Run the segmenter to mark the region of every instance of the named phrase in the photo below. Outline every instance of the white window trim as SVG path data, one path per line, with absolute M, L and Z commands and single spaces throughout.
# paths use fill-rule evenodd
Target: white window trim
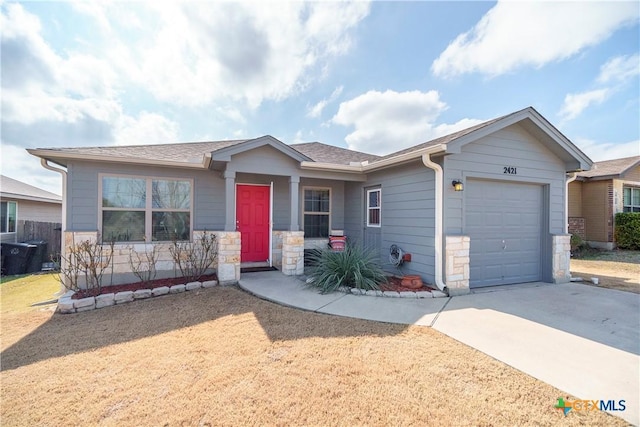
M 19 206 L 17 201 L 4 201 L 1 203 L 7 203 L 7 214 L 5 227 L 8 231 L 9 225 L 8 221 L 9 217 L 8 215 L 9 209 L 8 205 L 11 203 L 15 205 L 15 229 L 14 231 L 10 231 L 2 232 L 1 234 L 5 235 L 10 234 L 16 234 L 17 232 L 17 226 L 19 214 L 18 215 L 18 210 Z
M 330 235 L 332 227 L 331 228 L 332 220 L 332 191 L 331 187 L 311 186 L 303 186 L 302 191 L 301 203 L 302 205 L 302 229 L 304 232 L 305 214 L 318 215 L 326 215 L 329 217 L 327 234 Z M 305 211 L 305 190 L 318 190 L 329 191 L 329 211 L 325 213 L 326 212 Z M 327 240 L 329 237 L 311 237 L 307 238 L 305 235 L 305 239 L 320 239 Z
M 631 209 L 627 212 L 639 212 L 633 209 L 640 209 L 640 205 L 637 205 L 633 204 L 633 195 L 634 191 L 640 192 L 640 187 L 637 187 L 624 185 L 623 188 L 623 198 L 622 196 L 623 201 L 622 204 L 623 208 L 623 212 L 625 212 L 624 208 L 629 208 Z M 626 189 L 630 189 L 631 194 L 630 195 L 630 204 L 625 204 L 624 201 L 624 192 Z
M 366 223 L 367 227 L 380 228 L 382 220 L 382 211 L 381 207 L 382 203 L 381 187 L 376 188 L 368 189 L 366 191 Z M 373 192 L 378 192 L 379 196 L 380 206 L 378 207 L 373 207 L 373 208 L 369 206 L 369 199 L 370 201 L 369 195 Z M 379 224 L 373 224 L 369 222 L 369 213 L 371 209 L 379 209 Z
M 157 176 L 135 175 L 111 173 L 98 173 L 98 231 L 100 236 L 102 236 L 103 210 L 112 211 L 145 211 L 145 242 L 156 243 L 166 243 L 166 241 L 156 241 L 152 240 L 152 213 L 155 211 L 190 212 L 190 221 L 189 240 L 192 240 L 194 226 L 193 222 L 194 212 L 194 179 L 186 177 L 164 176 Z M 102 206 L 102 184 L 105 177 L 140 179 L 144 179 L 146 186 L 146 203 L 144 209 L 140 208 L 126 208 L 108 207 L 106 208 Z M 190 181 L 190 209 L 173 209 L 169 210 L 163 209 L 153 209 L 152 204 L 152 197 L 148 197 L 152 192 L 152 184 L 153 180 L 163 180 L 186 181 Z M 140 242 L 142 241 L 118 241 L 115 243 L 130 243 Z

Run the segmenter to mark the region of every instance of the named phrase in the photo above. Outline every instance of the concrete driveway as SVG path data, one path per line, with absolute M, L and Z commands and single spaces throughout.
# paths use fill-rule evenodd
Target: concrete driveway
M 301 281 L 283 275 L 279 272 L 243 274 L 240 287 L 261 297 L 286 305 L 322 313 L 386 322 L 430 326 L 451 337 L 583 400 L 625 400 L 626 410 L 612 413 L 636 425 L 640 424 L 640 295 L 572 283 L 557 285 L 542 283 L 487 288 L 469 295 L 450 298 L 412 299 L 360 296 L 338 293 L 323 295 L 305 287 Z

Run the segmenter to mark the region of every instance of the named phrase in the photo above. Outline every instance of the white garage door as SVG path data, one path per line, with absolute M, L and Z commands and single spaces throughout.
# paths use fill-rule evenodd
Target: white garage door
M 466 232 L 470 237 L 470 288 L 479 287 L 541 281 L 541 249 L 543 190 L 541 185 L 468 179 L 465 188 L 465 224 Z

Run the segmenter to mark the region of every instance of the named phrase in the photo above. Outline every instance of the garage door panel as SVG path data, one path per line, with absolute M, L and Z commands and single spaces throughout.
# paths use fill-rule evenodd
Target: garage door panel
M 541 235 L 542 213 L 542 185 L 468 179 L 465 191 L 465 222 L 466 234 L 470 236 L 470 287 L 477 287 L 528 282 L 541 280 Z

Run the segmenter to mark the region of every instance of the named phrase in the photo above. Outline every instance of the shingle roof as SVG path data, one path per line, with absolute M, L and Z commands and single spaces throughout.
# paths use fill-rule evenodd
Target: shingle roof
M 590 170 L 578 173 L 577 176 L 584 178 L 591 178 L 614 177 L 619 176 L 631 168 L 640 164 L 640 156 L 634 156 L 630 157 L 599 162 L 595 162 Z
M 188 163 L 198 163 L 202 162 L 204 154 L 209 153 L 248 141 L 246 140 L 227 140 L 225 141 L 193 142 L 166 144 L 123 146 L 79 147 L 57 148 L 47 148 L 46 150 L 53 153 L 59 152 L 69 154 L 91 156 L 99 156 L 127 158 L 136 158 L 152 160 L 172 161 Z
M 22 182 L 0 174 L 0 191 L 4 199 L 5 198 L 9 198 L 24 199 L 45 201 L 55 203 L 61 203 L 62 199 L 59 195 L 55 194 Z
M 372 162 L 381 158 L 380 156 L 365 153 L 325 144 L 317 142 L 312 142 L 308 143 L 291 144 L 291 147 L 310 158 L 316 162 L 336 164 L 343 164 L 348 165 L 352 162 L 358 162 L 358 163 L 366 161 Z
M 446 145 L 446 144 L 473 132 L 490 125 L 496 122 L 519 112 L 520 111 L 513 113 L 483 122 L 465 129 L 419 144 L 387 155 L 382 157 L 381 160 L 398 156 L 400 155 L 409 153 L 432 146 L 441 144 Z

